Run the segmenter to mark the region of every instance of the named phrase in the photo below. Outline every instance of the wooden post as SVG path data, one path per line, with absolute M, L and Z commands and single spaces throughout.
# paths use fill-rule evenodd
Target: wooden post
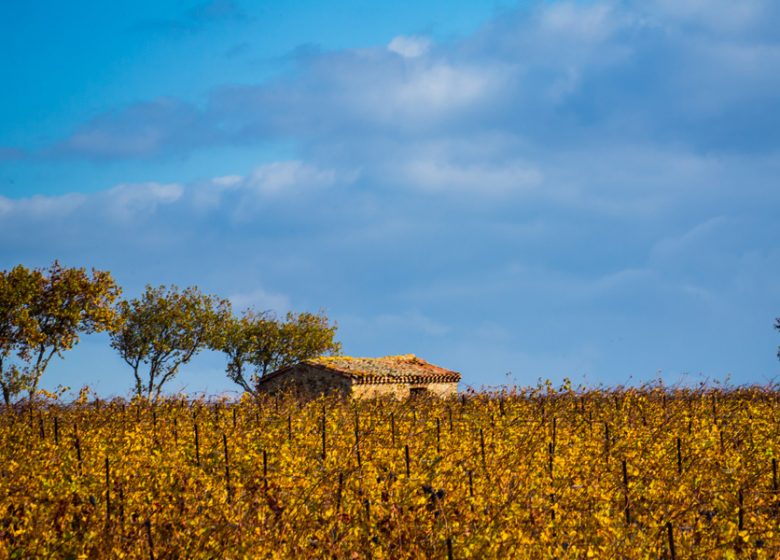
M 118 491 L 119 505 L 120 534 L 120 535 L 124 535 L 124 494 L 123 487 L 120 482 Z
M 625 494 L 624 507 L 626 523 L 628 526 L 631 522 L 630 512 L 629 493 L 629 485 L 626 460 L 622 460 L 622 467 L 624 490 Z
M 338 482 L 336 498 L 336 514 L 340 513 L 341 507 L 343 487 L 343 473 L 339 472 L 338 478 Z
M 678 474 L 682 474 L 682 459 L 681 442 L 681 438 L 677 437 L 676 439 L 677 457 L 677 466 Z
M 482 464 L 485 471 L 487 471 L 486 461 L 485 448 L 484 435 L 483 430 L 481 427 L 479 431 L 480 441 L 480 447 Z
M 676 556 L 675 547 L 674 543 L 673 530 L 671 522 L 667 522 L 666 525 L 668 541 L 669 552 L 670 554 L 671 560 L 676 560 Z
M 74 444 L 76 451 L 77 455 L 78 467 L 79 474 L 82 474 L 82 459 L 80 437 L 79 439 L 78 429 L 77 425 L 74 425 Z
M 149 560 L 155 560 L 153 542 L 151 530 L 151 521 L 147 518 L 144 523 L 146 531 L 147 538 L 149 549 Z
M 227 500 L 228 504 L 232 504 L 232 494 L 230 482 L 230 474 L 229 461 L 227 439 L 226 435 L 223 431 L 222 437 L 224 454 L 225 470 L 226 488 Z
M 453 550 L 452 541 L 451 537 L 448 536 L 446 540 L 447 554 L 447 559 L 449 560 L 453 560 L 454 556 L 453 555 Z
M 194 425 L 195 453 L 196 453 L 196 464 L 199 468 L 201 466 L 199 448 L 199 432 L 198 425 L 196 422 Z
M 410 446 L 406 445 L 404 447 L 405 457 L 406 477 L 409 478 L 410 476 L 410 462 L 409 451 L 409 447 Z
M 321 421 L 321 457 L 324 462 L 326 458 L 326 416 L 323 410 Z
M 548 442 L 548 458 L 549 466 L 548 464 L 549 475 L 552 480 L 554 477 L 553 469 L 554 467 L 554 446 L 552 442 Z
M 106 525 L 110 524 L 111 499 L 110 492 L 110 468 L 109 459 L 107 456 L 105 459 L 105 474 L 106 496 Z
M 268 476 L 267 471 L 268 465 L 267 452 L 264 448 L 263 453 L 263 475 L 264 491 L 266 495 L 268 492 Z
M 555 448 L 557 440 L 557 418 L 553 416 L 552 421 L 552 445 L 554 451 L 554 447 Z
M 54 434 L 55 444 L 59 446 L 59 427 L 58 418 L 56 415 L 54 418 Z
M 436 421 L 436 433 L 437 449 L 437 453 L 441 453 L 441 445 L 440 441 L 441 431 L 440 424 L 440 420 L 437 416 Z
M 741 531 L 744 529 L 744 522 L 743 491 L 741 487 L 738 492 L 738 530 Z

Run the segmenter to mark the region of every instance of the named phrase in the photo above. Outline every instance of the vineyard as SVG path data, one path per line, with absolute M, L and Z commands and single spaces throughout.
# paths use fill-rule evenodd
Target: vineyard
M 654 385 L 638 389 L 592 390 L 553 389 L 549 386 L 489 393 L 468 393 L 451 400 L 430 399 L 354 401 L 323 398 L 305 403 L 289 397 L 214 401 L 170 397 L 157 402 L 85 399 L 66 404 L 54 400 L 5 408 L 0 417 L 0 558 L 602 558 L 777 558 L 780 554 L 780 504 L 777 459 L 780 449 L 780 394 L 773 387 L 670 389 Z

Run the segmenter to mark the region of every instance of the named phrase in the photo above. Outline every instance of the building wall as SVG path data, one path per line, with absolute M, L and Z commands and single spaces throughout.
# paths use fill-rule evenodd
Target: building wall
M 259 387 L 263 390 L 272 393 L 290 391 L 304 397 L 315 397 L 321 394 L 341 393 L 346 396 L 350 394 L 350 380 L 336 374 L 303 364 L 299 364 L 283 375 L 267 380 Z
M 304 397 L 315 397 L 321 394 L 328 394 L 337 393 L 345 396 L 350 395 L 355 398 L 368 398 L 390 396 L 400 399 L 408 398 L 413 388 L 424 389 L 439 397 L 446 397 L 457 394 L 457 383 L 425 383 L 421 384 L 399 383 L 379 383 L 353 384 L 349 379 L 337 374 L 305 364 L 298 364 L 282 375 L 267 380 L 259 387 L 266 392 L 275 393 L 289 391 Z
M 392 396 L 400 399 L 404 399 L 409 397 L 413 388 L 417 388 L 424 389 L 439 397 L 445 397 L 457 395 L 457 383 L 425 383 L 421 384 L 399 383 L 357 384 L 352 384 L 352 396 L 355 398 L 369 398 L 387 396 Z

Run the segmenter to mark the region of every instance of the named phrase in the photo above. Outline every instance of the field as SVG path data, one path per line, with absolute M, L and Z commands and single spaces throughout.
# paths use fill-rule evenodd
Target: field
M 555 389 L 548 387 L 466 395 L 447 401 L 421 398 L 404 402 L 388 400 L 356 402 L 325 398 L 305 403 L 289 397 L 235 402 L 168 398 L 159 402 L 82 400 L 65 405 L 54 400 L 4 409 L 0 420 L 0 558 L 692 558 L 775 558 L 780 556 L 780 500 L 776 459 L 780 451 L 780 394 L 773 387 L 673 389 L 653 385 L 639 389 L 589 390 Z

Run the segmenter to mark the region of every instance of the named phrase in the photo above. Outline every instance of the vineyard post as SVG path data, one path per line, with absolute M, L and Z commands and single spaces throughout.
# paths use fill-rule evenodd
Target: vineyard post
M 228 504 L 232 504 L 232 495 L 230 481 L 230 471 L 228 451 L 228 447 L 226 434 L 223 431 L 222 436 L 224 455 L 225 469 L 226 491 Z
M 359 425 L 359 416 L 357 411 L 355 411 L 354 425 L 355 447 L 356 457 L 358 468 L 362 470 L 362 464 L 360 448 Z
M 109 459 L 106 455 L 105 460 L 105 474 L 106 496 L 106 527 L 110 524 L 111 498 L 110 493 L 110 466 Z
M 178 426 L 177 421 L 177 417 L 173 417 L 173 433 L 175 445 L 177 446 L 178 442 L 178 432 L 177 428 Z
M 744 513 L 743 490 L 741 487 L 738 491 L 738 530 L 741 531 L 744 529 Z
M 605 459 L 608 463 L 610 454 L 610 433 L 609 426 L 607 422 L 605 422 L 604 425 L 605 449 Z
M 676 560 L 676 554 L 674 542 L 673 532 L 673 528 L 671 522 L 667 521 L 666 526 L 668 541 L 668 546 L 671 560 Z
M 118 490 L 119 508 L 120 535 L 124 537 L 124 493 L 123 486 L 120 482 Z
M 441 435 L 440 420 L 437 416 L 436 419 L 436 433 L 437 449 L 437 453 L 441 453 L 441 441 L 440 443 Z
M 778 510 L 780 503 L 778 503 L 778 485 L 777 466 L 777 462 L 776 458 L 772 458 L 772 485 L 774 497 L 773 514 L 775 516 L 777 516 Z
M 58 418 L 56 415 L 54 418 L 54 434 L 55 444 L 59 446 L 59 427 Z
M 479 431 L 481 457 L 483 469 L 487 472 L 486 460 L 485 449 L 485 445 L 483 429 L 481 427 Z
M 471 470 L 469 469 L 467 472 L 468 485 L 469 493 L 469 506 L 472 513 L 474 512 L 474 498 L 473 475 Z
M 235 406 L 233 406 L 232 409 L 232 421 L 233 429 L 235 430 L 237 426 L 237 411 Z
M 682 474 L 682 457 L 681 442 L 681 438 L 677 436 L 676 440 L 677 458 L 677 468 L 678 474 Z
M 453 555 L 453 549 L 452 540 L 450 536 L 448 536 L 446 540 L 447 555 L 447 559 L 449 560 L 453 560 L 454 556 Z
M 149 560 L 155 560 L 153 542 L 151 530 L 151 521 L 147 518 L 144 523 L 149 549 Z
M 410 476 L 410 466 L 409 447 L 407 443 L 404 447 L 405 458 L 405 462 L 406 476 L 408 479 Z
M 292 425 L 291 414 L 288 414 L 287 419 L 288 439 L 288 444 L 292 445 Z
M 44 425 L 43 414 L 41 411 L 39 414 L 39 433 L 41 441 L 45 440 L 45 430 Z
M 392 444 L 394 448 L 396 444 L 396 442 L 395 417 L 393 412 L 391 412 L 390 420 L 391 426 L 391 434 Z
M 326 418 L 324 408 L 321 419 L 321 457 L 324 462 L 326 458 Z
M 554 446 L 552 442 L 548 442 L 548 461 L 549 463 L 548 468 L 551 481 L 554 477 L 553 469 L 554 465 Z
M 262 453 L 263 457 L 263 477 L 264 491 L 267 496 L 268 490 L 268 461 L 267 452 L 264 448 Z
M 338 483 L 336 497 L 336 513 L 339 514 L 341 509 L 342 496 L 343 488 L 343 473 L 339 471 L 338 479 Z
M 199 448 L 199 431 L 198 424 L 197 421 L 194 425 L 194 438 L 195 448 L 196 460 L 196 464 L 199 468 L 201 466 Z
M 630 514 L 629 491 L 629 484 L 627 468 L 627 463 L 625 459 L 622 462 L 622 468 L 623 480 L 625 495 L 625 503 L 624 505 L 626 524 L 630 526 L 631 520 Z
M 78 431 L 78 425 L 74 425 L 74 444 L 77 456 L 78 465 L 78 469 L 80 476 L 82 473 L 82 463 L 81 444 Z
M 717 396 L 714 392 L 712 395 L 711 403 L 712 401 L 712 412 L 713 422 L 716 426 L 717 424 L 717 406 L 716 408 L 717 400 Z

